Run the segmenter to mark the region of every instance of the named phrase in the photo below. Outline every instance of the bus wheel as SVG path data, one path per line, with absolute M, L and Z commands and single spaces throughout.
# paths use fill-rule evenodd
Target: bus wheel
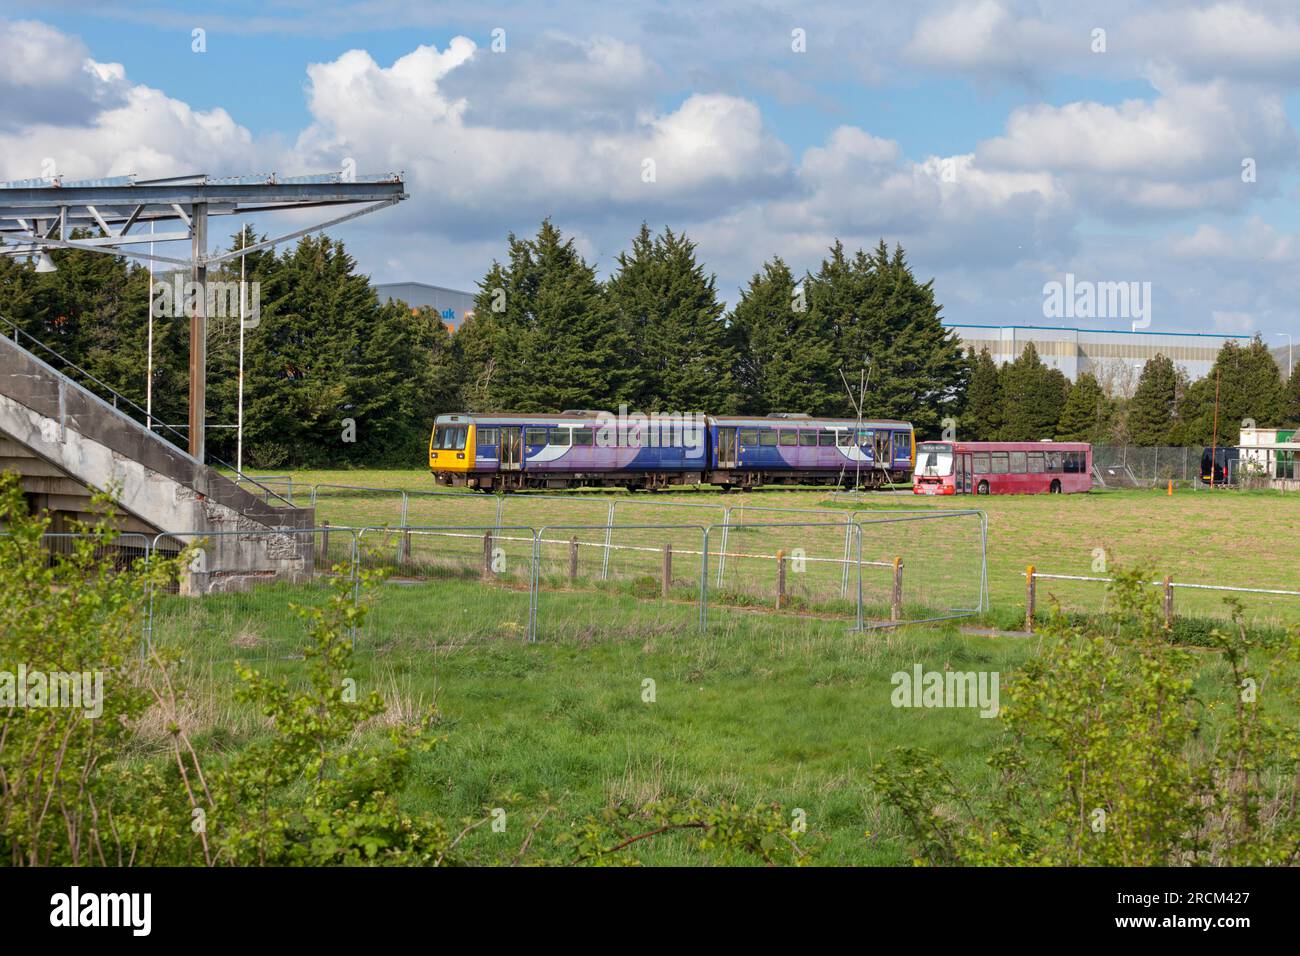
M 1060 494 L 1062 491 L 1062 487 L 1059 480 L 1052 480 L 1049 490 L 1051 494 Z
M 987 481 L 980 481 L 977 486 L 977 494 L 982 495 L 989 495 L 989 486 Z

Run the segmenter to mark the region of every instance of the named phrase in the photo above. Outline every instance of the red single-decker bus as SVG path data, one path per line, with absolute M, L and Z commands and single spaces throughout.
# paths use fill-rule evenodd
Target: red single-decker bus
M 1089 443 L 1056 442 L 963 442 L 938 441 L 918 443 L 913 480 L 913 494 L 947 495 L 960 494 L 1028 494 L 1088 492 L 1091 488 L 1092 450 Z

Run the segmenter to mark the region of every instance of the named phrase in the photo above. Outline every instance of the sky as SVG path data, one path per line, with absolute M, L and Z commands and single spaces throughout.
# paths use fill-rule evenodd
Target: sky
M 1051 283 L 1132 283 L 1149 291 L 1148 330 L 1260 334 L 1274 348 L 1296 333 L 1300 281 L 1300 7 L 1282 2 L 1133 3 L 990 0 L 909 3 L 459 2 L 292 0 L 216 3 L 97 0 L 0 0 L 0 180 L 34 179 L 52 167 L 65 178 L 327 172 L 404 172 L 410 198 L 399 206 L 331 229 L 375 282 L 410 280 L 473 290 L 493 260 L 505 257 L 507 234 L 530 235 L 549 216 L 604 276 L 642 224 L 686 232 L 729 304 L 766 260 L 779 255 L 796 271 L 815 270 L 836 238 L 852 249 L 901 244 L 919 278 L 932 279 L 947 322 L 1129 329 L 1133 316 L 1096 311 L 1072 321 L 1048 315 Z M 289 232 L 298 222 L 256 221 L 259 232 Z

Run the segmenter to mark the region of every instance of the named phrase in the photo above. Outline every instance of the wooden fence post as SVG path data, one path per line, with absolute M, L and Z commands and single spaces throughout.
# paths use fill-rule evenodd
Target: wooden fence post
M 1166 630 L 1172 631 L 1174 618 L 1174 592 L 1171 575 L 1166 575 L 1164 579 L 1164 608 L 1165 626 Z
M 670 543 L 665 543 L 663 548 L 662 569 L 662 597 L 667 598 L 670 592 L 672 573 L 672 549 Z
M 489 580 L 493 577 L 492 560 L 492 535 L 490 531 L 484 532 L 483 545 L 483 568 L 482 575 L 484 580 Z
M 576 583 L 578 568 L 578 540 L 576 535 L 572 535 L 569 544 L 569 569 L 568 573 L 569 581 L 571 585 Z
M 776 606 L 779 610 L 786 601 L 786 558 L 784 550 L 778 550 L 776 555 L 778 568 L 777 581 L 777 593 Z
M 1026 572 L 1027 580 L 1026 613 L 1025 632 L 1033 632 L 1036 596 L 1036 584 L 1035 569 L 1033 565 L 1029 565 Z
M 322 529 L 321 533 L 320 562 L 322 565 L 327 567 L 328 563 L 329 520 L 325 520 L 321 522 Z
M 900 621 L 902 617 L 903 583 L 903 562 L 901 556 L 896 556 L 893 563 L 894 572 L 891 608 L 891 621 Z

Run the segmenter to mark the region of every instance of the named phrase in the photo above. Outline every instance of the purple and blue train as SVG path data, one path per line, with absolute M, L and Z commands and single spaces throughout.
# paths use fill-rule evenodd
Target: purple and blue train
M 839 484 L 878 487 L 909 482 L 915 458 L 913 425 L 904 421 L 832 419 L 791 413 L 762 417 L 691 415 L 645 415 L 581 410 L 552 414 L 445 414 L 437 417 L 429 446 L 429 467 L 439 484 L 491 491 L 598 486 L 649 489 L 701 484 L 744 489 L 776 484 Z

